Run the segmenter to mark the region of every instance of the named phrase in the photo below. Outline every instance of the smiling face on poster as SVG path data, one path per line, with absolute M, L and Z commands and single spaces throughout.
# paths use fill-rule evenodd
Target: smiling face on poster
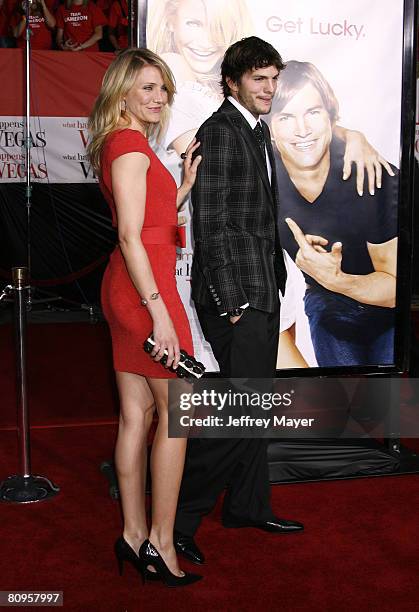
M 171 19 L 171 28 L 173 43 L 173 50 L 178 52 L 184 60 L 192 74 L 210 74 L 222 58 L 224 51 L 222 41 L 217 39 L 212 30 L 204 3 L 193 0 L 183 0 L 178 6 Z
M 319 169 L 328 158 L 333 126 L 328 113 L 324 105 L 319 91 L 311 84 L 307 83 L 299 92 L 295 94 L 285 106 L 279 116 L 272 120 L 272 131 L 274 139 L 283 162 L 295 168 Z
M 218 83 L 220 64 L 225 51 L 233 42 L 252 33 L 253 28 L 247 3 L 242 0 L 232 0 L 227 3 L 223 0 L 156 0 L 148 3 L 147 45 L 153 46 L 160 55 L 168 54 L 181 79 L 186 77 L 193 80 L 202 80 L 215 89 L 215 84 L 212 80 Z
M 356 344 L 363 343 L 363 327 L 355 328 L 352 316 L 349 327 L 334 320 L 331 333 L 337 341 L 336 353 L 324 361 L 318 346 L 326 340 L 313 338 L 313 328 L 322 329 L 323 323 L 319 304 L 308 306 L 308 301 L 314 302 L 312 288 L 307 296 L 311 276 L 297 256 L 297 241 L 284 219 L 281 234 L 289 276 L 286 293 L 282 302 L 281 323 L 283 353 L 278 362 L 278 367 L 376 365 L 393 363 L 392 335 L 394 331 L 395 250 L 397 214 L 398 178 L 393 179 L 383 169 L 383 188 L 370 196 L 365 181 L 362 198 L 357 193 L 354 163 L 351 178 L 346 182 L 342 180 L 346 138 L 356 129 L 396 169 L 399 163 L 402 68 L 403 2 L 390 0 L 347 0 L 340 2 L 333 0 L 266 0 L 262 3 L 255 0 L 148 0 L 147 45 L 166 60 L 174 72 L 177 88 L 170 124 L 160 150 L 165 163 L 179 181 L 179 156 L 200 125 L 219 107 L 223 99 L 219 85 L 219 67 L 225 49 L 235 40 L 253 34 L 273 44 L 287 63 L 295 60 L 312 65 L 322 85 L 318 87 L 310 80 L 287 91 L 281 90 L 281 74 L 278 89 L 288 100 L 280 109 L 278 96 L 269 120 L 277 157 L 281 207 L 289 213 L 294 210 L 284 205 L 284 195 L 292 190 L 304 200 L 298 204 L 315 210 L 319 198 L 327 193 L 347 209 L 328 213 L 328 219 L 341 213 L 340 223 L 356 226 L 359 240 L 329 223 L 316 221 L 314 228 L 327 233 L 325 250 L 330 257 L 332 243 L 342 243 L 341 271 L 347 275 L 362 275 L 369 286 L 384 275 L 387 284 L 372 297 L 353 287 L 353 278 L 346 279 L 351 289 L 333 286 L 319 277 L 312 282 L 324 292 L 361 312 L 366 310 L 378 319 L 386 335 L 385 348 L 350 355 L 343 348 L 343 336 L 350 336 Z M 191 320 L 196 354 L 210 369 L 214 369 L 214 362 L 194 317 L 187 272 L 181 258 L 178 267 L 178 286 Z M 192 259 L 193 241 L 188 230 L 187 258 Z M 311 234 L 315 231 L 300 219 L 302 235 Z M 374 229 L 369 233 L 362 230 L 366 225 Z

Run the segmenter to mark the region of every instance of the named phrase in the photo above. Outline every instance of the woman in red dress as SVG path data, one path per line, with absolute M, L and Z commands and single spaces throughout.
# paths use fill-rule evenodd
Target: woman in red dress
M 179 190 L 171 176 L 149 146 L 148 137 L 158 138 L 164 127 L 175 89 L 171 71 L 157 55 L 145 49 L 129 49 L 120 54 L 108 68 L 89 123 L 92 136 L 89 148 L 90 158 L 100 177 L 100 186 L 112 212 L 113 222 L 118 231 L 119 243 L 112 255 L 102 283 L 102 300 L 103 310 L 111 331 L 114 363 L 120 399 L 120 418 L 115 457 L 124 521 L 123 536 L 116 541 L 115 550 L 121 571 L 124 561 L 129 561 L 148 579 L 159 579 L 171 586 L 192 583 L 201 577 L 180 571 L 173 543 L 173 527 L 186 447 L 186 439 L 168 438 L 168 378 L 176 376 L 158 363 L 166 349 L 168 353 L 167 366 L 178 367 L 180 346 L 192 354 L 193 348 L 188 320 L 175 285 L 177 207 L 182 203 L 194 183 L 200 155 L 192 163 L 192 154 L 199 145 L 193 141 L 187 149 L 184 167 L 184 180 Z M 150 532 L 147 526 L 145 504 L 146 449 L 147 437 L 155 409 L 160 417 L 151 454 L 152 493 L 152 523 Z M 151 358 L 143 351 L 143 343 L 152 330 L 156 345 Z

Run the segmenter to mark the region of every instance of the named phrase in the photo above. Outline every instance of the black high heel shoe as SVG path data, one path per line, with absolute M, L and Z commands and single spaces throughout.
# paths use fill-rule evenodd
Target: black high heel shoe
M 165 585 L 170 587 L 185 586 L 192 584 L 200 580 L 202 576 L 197 574 L 187 573 L 180 577 L 173 574 L 169 569 L 161 556 L 157 550 L 149 540 L 145 540 L 141 546 L 139 552 L 139 558 L 145 567 L 150 566 L 154 567 L 156 571 Z
M 156 581 L 160 580 L 160 576 L 157 572 L 153 572 L 147 569 L 147 567 L 139 558 L 135 553 L 131 546 L 125 540 L 122 535 L 116 540 L 114 547 L 115 554 L 118 563 L 119 573 L 122 577 L 123 571 L 123 566 L 125 561 L 131 563 L 136 570 L 140 573 L 143 583 L 147 580 Z

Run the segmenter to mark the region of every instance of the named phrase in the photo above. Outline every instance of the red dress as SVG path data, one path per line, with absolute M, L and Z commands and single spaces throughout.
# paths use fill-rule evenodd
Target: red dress
M 131 152 L 140 152 L 146 155 L 150 161 L 146 181 L 147 189 L 144 221 L 141 233 L 141 239 L 147 252 L 159 292 L 165 303 L 175 328 L 181 348 L 193 355 L 193 344 L 187 316 L 177 290 L 175 274 L 176 266 L 176 236 L 177 216 L 176 201 L 177 189 L 175 181 L 151 149 L 146 138 L 139 131 L 128 129 L 112 132 L 107 138 L 102 151 L 101 166 L 102 172 L 100 186 L 112 212 L 113 226 L 117 226 L 116 209 L 112 194 L 111 173 L 111 165 L 113 160 L 122 155 Z M 143 349 L 143 344 L 153 327 L 152 320 L 147 308 L 140 304 L 140 297 L 128 274 L 123 256 L 118 245 L 113 252 L 103 278 L 101 299 L 104 314 L 110 328 L 112 339 L 114 366 L 115 370 L 134 373 L 149 377 L 162 378 L 171 378 L 176 376 L 150 357 Z

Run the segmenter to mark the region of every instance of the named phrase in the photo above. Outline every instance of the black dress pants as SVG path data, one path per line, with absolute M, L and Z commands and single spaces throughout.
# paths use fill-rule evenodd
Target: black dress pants
M 270 502 L 270 490 L 267 457 L 267 441 L 262 439 L 189 439 L 175 525 L 175 530 L 185 535 L 194 536 L 203 516 L 211 511 L 224 487 L 228 487 L 223 506 L 223 514 L 228 513 L 238 518 L 264 522 L 273 518 Z M 231 324 L 228 316 L 220 317 L 217 313 L 198 306 L 197 313 L 205 338 L 211 345 L 215 357 L 219 363 L 221 375 L 226 378 L 271 378 L 275 377 L 279 330 L 279 303 L 275 313 L 267 313 L 247 307 L 237 324 Z

